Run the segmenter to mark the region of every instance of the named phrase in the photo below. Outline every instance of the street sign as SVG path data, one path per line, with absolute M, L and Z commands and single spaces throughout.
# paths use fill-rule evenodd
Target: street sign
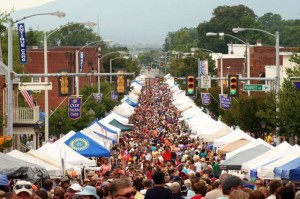
M 207 88 L 205 89 L 211 88 L 211 76 L 201 76 L 201 88 Z
M 45 83 L 47 82 L 19 82 L 18 87 L 19 85 L 19 90 L 52 90 L 52 84 L 51 82 Z
M 243 86 L 243 90 L 248 91 L 270 91 L 270 85 L 254 84 L 244 84 Z

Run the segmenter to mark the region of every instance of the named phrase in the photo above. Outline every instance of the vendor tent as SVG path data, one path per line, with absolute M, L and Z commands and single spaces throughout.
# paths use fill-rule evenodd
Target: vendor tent
M 214 124 L 216 125 L 209 126 L 211 127 L 204 130 L 205 129 L 198 129 L 197 132 L 197 136 L 201 138 L 206 142 L 210 142 L 217 138 L 218 138 L 227 134 L 233 130 L 221 121 L 218 121 Z
M 262 144 L 252 148 L 248 149 L 240 152 L 229 159 L 226 160 L 220 164 L 220 168 L 223 170 L 240 170 L 243 163 L 248 161 L 270 150 L 271 148 L 272 147 L 268 147 Z
M 114 119 L 109 122 L 109 124 L 110 124 L 120 129 L 122 130 L 120 131 L 132 131 L 132 126 L 128 125 L 125 125 L 119 122 L 118 120 Z
M 263 144 L 264 145 L 273 148 L 271 147 L 274 147 L 261 139 L 259 138 L 255 140 L 256 141 L 251 142 L 248 144 L 242 147 L 238 148 L 238 149 L 226 154 L 226 159 L 228 159 L 232 157 L 238 153 L 245 150 L 252 148 L 261 144 Z
M 85 157 L 108 157 L 111 155 L 110 154 L 109 150 L 108 150 L 91 138 L 87 136 L 81 132 L 77 132 L 71 137 L 67 140 L 66 139 L 65 144 L 75 151 L 81 155 Z
M 257 168 L 257 176 L 262 179 L 272 179 L 275 177 L 274 174 L 274 168 L 277 167 L 281 166 L 295 159 L 300 157 L 300 149 L 299 145 L 295 145 L 291 148 L 290 148 L 289 152 L 285 154 L 285 156 L 271 163 Z
M 243 138 L 237 140 L 227 144 L 223 146 L 218 149 L 218 154 L 222 154 L 221 155 L 231 152 L 244 146 L 253 141 Z
M 22 179 L 30 181 L 35 181 L 39 179 L 42 179 L 49 178 L 49 175 L 45 167 L 41 166 L 18 159 L 0 152 L 0 163 L 1 161 L 0 168 L 0 174 L 6 175 L 9 179 Z
M 129 123 L 129 119 L 126 117 L 124 117 L 113 112 L 110 113 L 100 120 L 103 121 L 101 122 L 108 123 L 114 119 L 115 119 L 121 123 L 125 125 L 127 125 Z
M 295 170 L 293 171 L 299 170 L 300 162 L 300 157 L 278 167 L 276 167 L 274 168 L 274 172 L 275 178 L 279 179 L 282 178 L 291 180 L 290 171 Z M 295 174 L 294 177 L 298 179 L 296 180 L 300 180 L 300 176 L 299 175 L 300 173 L 296 172 L 293 174 Z M 293 180 L 295 180 L 294 178 Z
M 260 166 L 262 166 L 270 163 L 281 158 L 281 157 L 285 156 L 292 147 L 289 143 L 285 142 L 284 142 L 279 145 L 275 147 L 263 154 L 246 162 L 242 165 L 242 171 L 249 177 L 256 177 L 257 175 L 256 169 Z
M 40 159 L 30 155 L 31 154 L 20 152 L 22 151 L 14 150 L 6 154 L 12 157 L 16 158 L 23 161 L 31 163 L 34 162 L 34 164 L 45 167 L 48 172 L 51 178 L 52 177 L 57 177 L 62 176 L 62 173 L 60 168 L 51 164 Z
M 235 129 L 235 130 L 227 134 L 226 135 L 214 140 L 214 147 L 220 147 L 232 142 L 243 138 L 253 141 L 255 140 L 254 138 L 247 134 L 243 131 L 239 129 Z
M 115 131 L 105 127 L 103 124 L 102 127 L 100 123 L 96 121 L 97 122 L 92 123 L 91 125 L 86 128 L 89 129 L 98 134 L 98 135 L 100 134 L 106 137 L 110 138 L 114 140 L 118 140 L 118 132 Z

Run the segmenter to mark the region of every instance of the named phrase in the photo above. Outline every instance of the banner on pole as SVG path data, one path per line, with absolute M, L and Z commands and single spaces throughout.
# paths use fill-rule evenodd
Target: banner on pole
M 73 119 L 74 120 L 79 119 L 81 116 L 82 99 L 81 97 L 69 97 L 68 102 L 69 102 L 68 105 L 68 114 L 69 118 Z
M 24 23 L 19 23 L 18 26 L 19 45 L 20 53 L 20 62 L 21 64 L 25 64 L 27 63 L 27 59 L 26 42 L 25 25 Z
M 209 105 L 211 103 L 210 98 L 210 93 L 201 93 L 202 105 Z
M 225 94 L 219 94 L 220 105 L 220 109 L 221 108 L 225 110 L 227 110 L 231 108 L 231 99 L 229 95 Z
M 80 72 L 82 72 L 84 64 L 84 52 L 80 52 Z

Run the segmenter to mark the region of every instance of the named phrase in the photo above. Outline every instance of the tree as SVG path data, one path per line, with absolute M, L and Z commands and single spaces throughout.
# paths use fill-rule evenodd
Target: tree
M 49 31 L 49 33 L 52 32 L 54 33 L 48 38 L 49 45 L 70 46 L 83 46 L 91 42 L 101 40 L 101 37 L 94 33 L 93 29 L 85 27 L 85 25 L 76 23 L 72 24 L 73 23 L 69 23 L 61 28 L 55 32 L 53 32 L 54 30 Z
M 30 27 L 29 31 L 26 32 L 26 42 L 27 46 L 42 46 L 43 44 L 43 40 L 44 32 L 42 31 L 35 31 L 31 28 Z

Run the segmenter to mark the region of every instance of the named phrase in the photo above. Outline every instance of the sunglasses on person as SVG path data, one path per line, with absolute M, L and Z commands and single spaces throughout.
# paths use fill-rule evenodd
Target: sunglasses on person
M 23 184 L 25 185 L 15 185 L 15 188 L 16 190 L 21 189 L 24 187 L 26 189 L 32 189 L 32 186 L 27 184 Z
M 257 185 L 260 186 L 258 185 L 262 186 L 264 184 L 262 183 L 255 183 L 255 185 Z
M 135 196 L 136 195 L 136 191 L 131 191 L 133 192 L 126 193 L 121 195 L 121 194 L 115 196 L 117 197 L 130 198 L 131 196 Z

